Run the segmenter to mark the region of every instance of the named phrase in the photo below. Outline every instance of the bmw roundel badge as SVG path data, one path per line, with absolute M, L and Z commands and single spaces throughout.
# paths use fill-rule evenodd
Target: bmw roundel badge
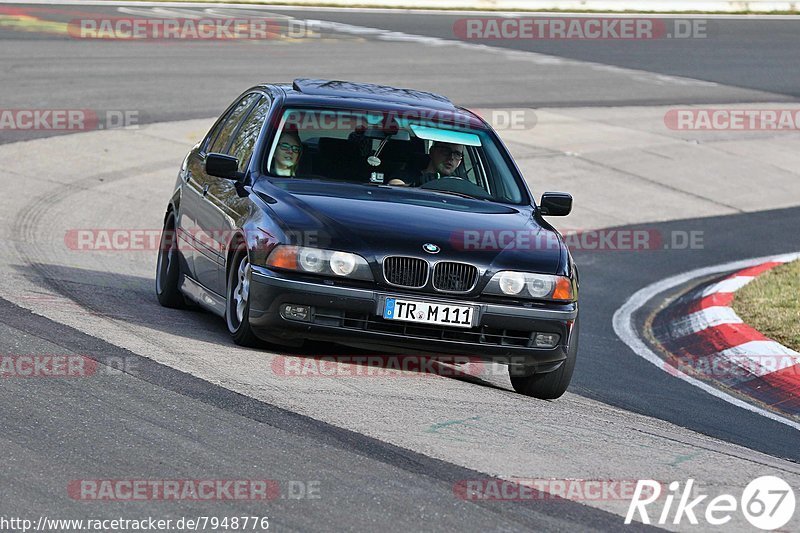
M 429 253 L 434 254 L 439 253 L 441 249 L 440 248 L 440 247 L 434 244 L 428 243 L 427 243 L 423 245 L 423 250 Z

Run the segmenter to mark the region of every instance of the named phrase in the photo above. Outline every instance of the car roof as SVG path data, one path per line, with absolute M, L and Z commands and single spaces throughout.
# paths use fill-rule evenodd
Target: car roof
M 264 87 L 275 87 L 284 94 L 284 105 L 310 105 L 326 107 L 342 107 L 381 110 L 410 111 L 430 110 L 434 112 L 445 113 L 456 119 L 460 119 L 477 126 L 485 124 L 479 117 L 469 110 L 454 104 L 445 96 L 430 92 L 367 83 L 336 80 L 297 78 L 292 83 L 270 84 L 263 84 Z
M 446 97 L 435 93 L 366 83 L 332 80 L 297 78 L 293 82 L 291 91 L 305 95 L 329 97 L 358 98 L 364 98 L 437 108 L 452 109 L 456 106 Z

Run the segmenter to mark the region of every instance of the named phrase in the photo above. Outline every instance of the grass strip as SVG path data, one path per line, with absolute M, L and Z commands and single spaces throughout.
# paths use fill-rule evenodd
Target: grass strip
M 796 351 L 800 351 L 800 261 L 795 261 L 777 267 L 758 277 L 735 293 L 733 308 L 742 320 L 768 337 Z

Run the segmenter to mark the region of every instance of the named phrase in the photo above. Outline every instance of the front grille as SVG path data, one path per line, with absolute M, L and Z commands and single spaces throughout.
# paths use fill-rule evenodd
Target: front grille
M 394 256 L 386 258 L 383 262 L 383 270 L 386 281 L 390 284 L 397 286 L 409 288 L 421 288 L 425 286 L 428 278 L 429 266 L 427 262 L 421 259 L 407 257 Z
M 441 262 L 436 265 L 433 275 L 433 287 L 438 290 L 443 292 L 464 293 L 471 291 L 476 283 L 478 272 L 475 266 L 463 263 L 451 262 Z

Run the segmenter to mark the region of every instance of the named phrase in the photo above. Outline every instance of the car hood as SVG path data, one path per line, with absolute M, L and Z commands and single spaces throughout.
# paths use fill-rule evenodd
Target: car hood
M 515 269 L 555 274 L 564 268 L 562 256 L 564 249 L 561 239 L 556 232 L 537 223 L 529 206 L 512 206 L 421 191 L 350 184 L 304 183 L 302 187 L 295 185 L 287 190 L 263 192 L 275 198 L 270 206 L 289 235 L 302 231 L 304 243 L 321 247 L 355 252 L 370 258 L 380 259 L 387 255 L 405 255 L 430 259 L 463 261 L 493 270 Z M 432 254 L 423 250 L 426 243 L 439 247 L 439 253 Z

